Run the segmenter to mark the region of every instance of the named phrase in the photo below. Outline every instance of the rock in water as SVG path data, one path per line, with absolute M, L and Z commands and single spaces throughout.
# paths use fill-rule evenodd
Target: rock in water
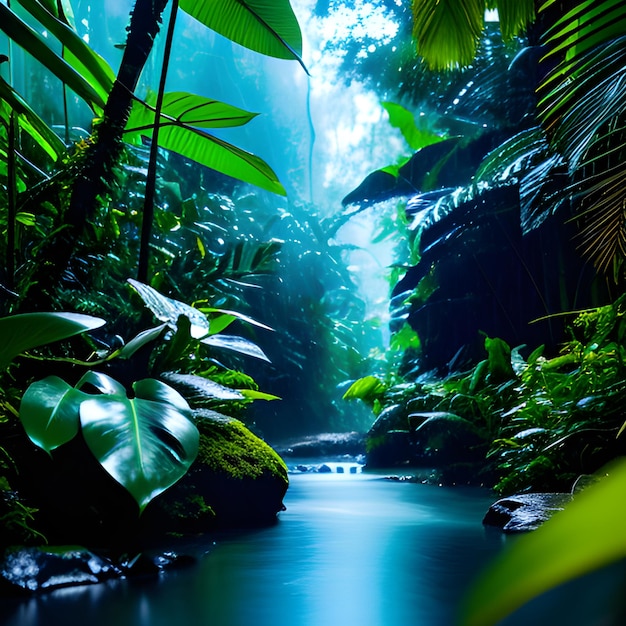
M 179 482 L 148 506 L 145 512 L 147 521 L 180 532 L 201 532 L 215 526 L 246 526 L 269 523 L 275 519 L 278 512 L 284 510 L 283 499 L 288 487 L 287 467 L 278 454 L 266 443 L 247 429 L 242 422 L 210 410 L 201 409 L 195 411 L 195 419 L 201 434 L 199 455 L 188 473 Z

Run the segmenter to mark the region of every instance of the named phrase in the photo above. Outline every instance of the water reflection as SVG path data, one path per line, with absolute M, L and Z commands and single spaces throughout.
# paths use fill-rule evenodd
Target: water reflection
M 483 491 L 458 488 L 446 489 L 402 482 L 391 483 L 365 474 L 330 474 L 295 475 L 286 500 L 287 508 L 277 525 L 265 529 L 221 535 L 214 546 L 210 541 L 190 547 L 201 557 L 196 567 L 170 573 L 157 581 L 122 581 L 79 589 L 63 590 L 26 602 L 0 607 L 7 616 L 0 621 L 3 626 L 167 626 L 182 624 L 193 626 L 453 626 L 459 601 L 469 582 L 486 561 L 500 550 L 504 539 L 500 533 L 485 531 L 480 521 L 493 496 Z M 558 623 L 525 613 L 523 620 L 511 621 L 511 625 L 532 623 L 536 626 Z M 571 613 L 567 621 L 557 622 L 588 626 L 593 622 L 576 620 Z M 558 615 L 565 615 L 557 602 Z

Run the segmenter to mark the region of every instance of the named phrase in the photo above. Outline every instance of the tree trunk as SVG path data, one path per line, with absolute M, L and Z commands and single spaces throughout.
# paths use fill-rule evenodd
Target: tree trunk
M 105 195 L 111 183 L 111 173 L 121 154 L 123 132 L 131 109 L 134 90 L 153 46 L 154 40 L 160 29 L 161 16 L 169 0 L 137 0 L 131 16 L 125 50 L 117 77 L 104 109 L 103 118 L 94 133 L 95 140 L 86 150 L 84 164 L 74 184 L 66 217 L 67 224 L 78 231 L 95 212 L 99 196 Z
M 28 296 L 27 308 L 49 308 L 51 299 L 69 265 L 75 247 L 89 221 L 94 215 L 100 202 L 106 197 L 112 183 L 113 170 L 120 157 L 123 148 L 122 137 L 132 107 L 133 95 L 142 71 L 152 50 L 155 38 L 160 29 L 162 15 L 170 0 L 136 0 L 130 19 L 125 49 L 118 73 L 106 103 L 101 121 L 95 129 L 78 165 L 78 171 L 74 176 L 68 205 L 64 215 L 64 227 L 48 241 L 39 252 L 37 265 L 30 282 L 29 292 L 21 297 Z

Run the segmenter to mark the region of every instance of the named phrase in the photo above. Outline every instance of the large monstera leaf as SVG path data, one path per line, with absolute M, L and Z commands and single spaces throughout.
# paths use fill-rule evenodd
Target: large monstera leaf
M 20 408 L 20 418 L 29 437 L 38 446 L 49 452 L 69 441 L 81 430 L 87 445 L 102 467 L 135 498 L 141 511 L 153 498 L 167 489 L 185 474 L 197 456 L 200 434 L 191 419 L 191 409 L 179 393 L 164 383 L 149 378 L 133 383 L 133 397 L 129 399 L 124 386 L 106 375 L 92 371 L 87 373 L 74 388 L 58 377 L 52 376 L 32 384 L 25 393 Z M 88 386 L 97 394 L 88 393 L 83 389 Z
M 106 471 L 129 491 L 138 503 L 141 511 L 155 497 L 167 489 L 185 474 L 197 456 L 200 434 L 191 419 L 191 412 L 186 402 L 180 394 L 164 383 L 153 379 L 144 379 L 133 384 L 134 398 L 118 395 L 101 395 L 85 401 L 80 405 L 80 419 L 84 438 L 91 451 Z
M 180 0 L 179 7 L 213 30 L 235 42 L 257 52 L 278 58 L 299 60 L 302 52 L 302 37 L 298 23 L 288 0 Z
M 30 385 L 22 397 L 19 413 L 22 424 L 31 441 L 48 453 L 74 438 L 79 433 L 79 408 L 82 401 L 90 396 L 73 387 L 57 376 L 49 376 Z

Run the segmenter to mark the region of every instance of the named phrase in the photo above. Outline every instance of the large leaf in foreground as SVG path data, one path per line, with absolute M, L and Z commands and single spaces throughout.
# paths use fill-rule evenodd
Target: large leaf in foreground
M 146 379 L 133 384 L 134 398 L 111 395 L 98 396 L 81 403 L 80 416 L 84 438 L 91 451 L 108 473 L 131 493 L 142 511 L 152 499 L 170 487 L 185 474 L 197 456 L 199 441 L 198 430 L 190 418 L 191 412 L 187 404 L 180 394 L 160 381 Z
M 61 313 L 42 312 L 21 314 L 0 318 L 0 371 L 6 368 L 15 357 L 26 350 L 76 335 L 99 327 L 107 323 L 103 319 L 75 313 Z
M 24 428 L 30 439 L 38 446 L 48 452 L 70 441 L 79 431 L 79 409 L 81 402 L 90 396 L 76 389 L 61 379 L 55 376 L 50 376 L 30 385 L 24 394 L 21 401 L 19 415 Z
M 180 0 L 179 5 L 182 10 L 188 13 L 208 27 L 235 42 L 259 53 L 279 58 L 300 60 L 302 52 L 302 37 L 299 25 L 288 0 L 213 0 Z
M 626 514 L 626 503 L 624 496 L 626 489 L 626 462 L 622 461 L 611 469 L 608 476 L 579 495 L 561 512 L 557 514 L 537 530 L 519 540 L 508 550 L 501 555 L 476 583 L 466 605 L 462 622 L 466 626 L 493 626 L 507 615 L 531 599 L 561 584 L 626 557 L 626 534 L 623 527 Z

